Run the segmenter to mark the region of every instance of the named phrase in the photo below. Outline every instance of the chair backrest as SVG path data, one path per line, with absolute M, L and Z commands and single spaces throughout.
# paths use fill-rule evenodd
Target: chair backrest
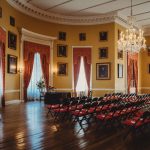
M 141 117 L 141 118 L 145 119 L 150 118 L 150 112 L 149 111 L 145 111 Z
M 91 107 L 91 104 L 90 103 L 86 103 L 83 105 L 83 109 L 85 109 L 86 107 L 86 109 Z

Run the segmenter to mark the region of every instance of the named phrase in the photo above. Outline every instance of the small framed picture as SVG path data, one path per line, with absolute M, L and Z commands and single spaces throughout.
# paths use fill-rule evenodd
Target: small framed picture
M 16 74 L 17 72 L 17 56 L 12 55 L 8 54 L 7 57 L 7 64 L 8 68 L 7 66 L 7 72 L 11 74 Z
M 102 59 L 108 58 L 108 47 L 103 47 L 99 48 L 99 58 Z
M 8 48 L 10 48 L 16 50 L 17 39 L 17 35 L 9 31 L 8 32 Z
M 61 76 L 65 76 L 68 75 L 68 64 L 66 63 L 58 62 L 57 67 L 57 74 Z
M 118 59 L 123 59 L 123 51 L 119 51 L 118 49 Z
M 2 18 L 2 7 L 0 7 L 0 18 Z
M 99 33 L 99 37 L 100 41 L 107 41 L 108 39 L 108 32 L 104 31 Z
M 107 63 L 97 63 L 96 66 L 96 80 L 110 80 L 110 71 L 111 71 L 110 67 L 110 63 L 109 62 Z
M 57 57 L 67 57 L 67 45 L 62 45 L 58 44 L 57 47 Z
M 123 78 L 123 64 L 118 64 L 118 78 Z
M 66 41 L 66 32 L 59 32 L 59 40 Z
M 150 46 L 147 46 L 147 51 L 149 57 L 150 55 Z
M 85 41 L 86 39 L 86 33 L 79 33 L 79 40 L 81 41 Z
M 10 17 L 10 25 L 15 26 L 15 18 L 11 16 Z
M 150 75 L 150 63 L 148 66 L 148 72 Z

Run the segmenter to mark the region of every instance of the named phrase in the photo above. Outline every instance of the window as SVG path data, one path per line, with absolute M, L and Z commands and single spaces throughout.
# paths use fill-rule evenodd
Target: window
M 30 82 L 28 87 L 27 92 L 28 99 L 33 100 L 39 99 L 40 97 L 40 92 L 38 88 L 37 87 L 37 82 L 41 79 L 43 75 L 42 70 L 40 58 L 40 54 L 38 53 L 37 52 L 34 56 L 33 70 L 32 73 Z
M 83 57 L 81 57 L 81 61 L 80 66 L 79 75 L 76 88 L 77 94 L 79 96 L 84 96 L 88 94 L 88 88 L 85 74 L 84 61 Z

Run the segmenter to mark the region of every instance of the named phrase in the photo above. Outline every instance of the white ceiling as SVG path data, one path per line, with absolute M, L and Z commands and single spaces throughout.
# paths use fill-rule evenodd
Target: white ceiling
M 33 8 L 37 8 L 39 10 L 43 11 L 47 13 L 52 13 L 59 14 L 67 16 L 90 16 L 103 14 L 108 13 L 117 12 L 122 16 L 126 17 L 130 15 L 131 7 L 131 0 L 17 0 L 18 2 L 28 6 L 33 6 Z M 133 15 L 135 15 L 137 22 L 139 25 L 144 26 L 150 25 L 150 0 L 133 0 Z M 17 1 L 15 0 L 10 0 L 13 1 Z

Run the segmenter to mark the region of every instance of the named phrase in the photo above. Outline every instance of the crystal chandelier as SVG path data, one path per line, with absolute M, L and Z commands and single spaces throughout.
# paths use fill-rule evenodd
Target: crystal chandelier
M 143 34 L 144 32 L 140 29 L 137 31 L 134 27 L 135 18 L 136 17 L 132 16 L 132 0 L 131 1 L 131 16 L 128 17 L 128 21 L 129 27 L 124 34 L 123 32 L 120 33 L 120 37 L 118 41 L 118 47 L 119 51 L 124 51 L 133 53 L 137 53 L 140 52 L 141 49 L 145 49 L 146 47 L 145 41 L 146 43 L 146 41 L 144 37 L 143 38 Z

